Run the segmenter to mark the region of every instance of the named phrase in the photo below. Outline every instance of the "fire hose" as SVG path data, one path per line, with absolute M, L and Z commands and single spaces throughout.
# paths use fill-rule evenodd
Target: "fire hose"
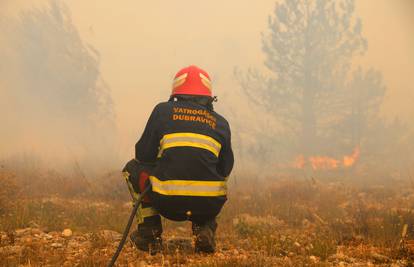
M 134 203 L 132 211 L 127 224 L 126 226 L 121 240 L 116 251 L 107 267 L 113 267 L 125 243 L 131 227 L 134 218 L 138 209 L 143 198 L 150 190 L 151 186 L 147 186 L 144 190 L 139 196 Z

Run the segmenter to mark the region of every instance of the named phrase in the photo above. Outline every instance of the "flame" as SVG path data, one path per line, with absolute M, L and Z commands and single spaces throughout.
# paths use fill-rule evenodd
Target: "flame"
M 350 155 L 345 155 L 343 158 L 343 166 L 346 167 L 350 167 L 354 165 L 355 163 L 359 158 L 360 153 L 360 149 L 358 145 L 353 151 L 354 152 Z
M 317 156 L 315 157 L 310 157 L 309 160 L 313 170 L 317 170 L 319 169 L 326 170 L 337 169 L 340 162 L 338 160 L 324 156 Z
M 313 170 L 332 170 L 336 169 L 340 167 L 347 168 L 352 167 L 356 163 L 359 158 L 360 154 L 360 149 L 357 145 L 354 149 L 351 155 L 345 155 L 342 160 L 337 159 L 326 156 L 312 156 L 306 159 L 302 154 L 296 157 L 292 165 L 295 168 L 299 169 L 303 169 L 308 162 Z

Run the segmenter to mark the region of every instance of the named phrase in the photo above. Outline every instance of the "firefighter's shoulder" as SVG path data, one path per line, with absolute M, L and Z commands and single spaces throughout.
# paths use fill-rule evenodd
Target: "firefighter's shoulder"
M 217 123 L 219 123 L 224 127 L 230 129 L 230 127 L 229 123 L 225 117 L 215 111 L 212 111 L 212 115 L 217 118 Z
M 156 105 L 155 104 L 154 111 L 160 113 L 171 112 L 172 108 L 172 106 L 171 102 L 165 101 L 167 102 L 161 102 Z

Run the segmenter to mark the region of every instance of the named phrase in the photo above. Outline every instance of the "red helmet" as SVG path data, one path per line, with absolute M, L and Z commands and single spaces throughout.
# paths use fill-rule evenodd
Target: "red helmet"
M 211 81 L 208 73 L 194 65 L 192 65 L 182 69 L 176 74 L 173 82 L 173 86 L 171 96 L 180 95 L 195 95 L 208 96 L 212 97 Z

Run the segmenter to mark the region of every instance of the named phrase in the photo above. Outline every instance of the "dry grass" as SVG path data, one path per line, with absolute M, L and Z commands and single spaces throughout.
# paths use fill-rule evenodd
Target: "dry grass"
M 119 262 L 123 265 L 131 262 L 137 266 L 142 263 L 169 266 L 187 265 L 200 266 L 330 266 L 338 264 L 374 263 L 387 265 L 393 262 L 399 266 L 411 264 L 411 252 L 401 247 L 401 233 L 404 223 L 409 226 L 406 240 L 414 239 L 412 228 L 414 224 L 414 214 L 411 209 L 414 205 L 414 189 L 404 183 L 390 187 L 373 186 L 369 187 L 359 187 L 342 183 L 323 183 L 315 179 L 303 180 L 271 180 L 266 184 L 257 184 L 252 180 L 238 178 L 237 183 L 230 182 L 229 200 L 219 217 L 218 242 L 218 252 L 212 256 L 201 256 L 186 252 L 166 253 L 153 257 L 137 252 L 128 244 Z M 93 234 L 103 229 L 108 229 L 122 232 L 130 210 L 128 203 L 129 195 L 121 175 L 114 173 L 93 179 L 82 177 L 66 177 L 53 172 L 37 173 L 30 177 L 32 187 L 27 186 L 28 178 L 2 170 L 0 174 L 0 181 L 3 186 L 0 189 L 0 224 L 2 231 L 11 233 L 16 229 L 28 227 L 40 228 L 43 232 L 60 231 L 70 227 L 79 237 L 89 232 L 88 237 L 91 244 L 77 263 L 77 266 L 104 266 L 115 248 L 114 242 L 109 243 Z M 64 251 L 51 250 L 34 243 L 26 246 L 18 256 L 11 256 L 2 250 L 0 254 L 0 265 L 17 266 L 21 264 L 41 265 L 47 262 L 52 266 L 62 265 L 67 259 Z M 189 236 L 190 230 L 188 224 L 181 224 L 165 221 L 166 230 L 163 237 L 168 238 L 174 236 Z M 7 241 L 1 243 L 0 247 L 10 246 L 10 236 Z M 183 225 L 188 231 L 182 231 Z

